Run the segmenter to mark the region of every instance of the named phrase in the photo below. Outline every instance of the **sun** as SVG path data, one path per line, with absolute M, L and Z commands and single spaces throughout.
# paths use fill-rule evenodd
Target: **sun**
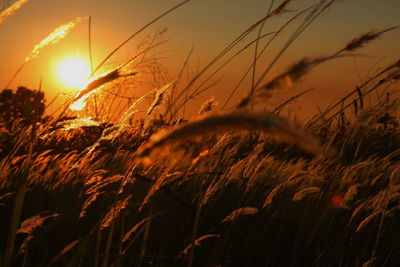
M 82 58 L 78 56 L 73 56 L 75 57 L 70 57 L 65 59 L 58 63 L 57 68 L 58 77 L 63 84 L 68 87 L 77 88 L 81 88 L 87 81 L 91 73 L 89 65 L 87 61 Z

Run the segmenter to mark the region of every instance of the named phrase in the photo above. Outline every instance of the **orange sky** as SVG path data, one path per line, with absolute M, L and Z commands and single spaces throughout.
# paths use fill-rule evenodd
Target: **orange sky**
M 0 26 L 2 62 L 0 66 L 0 85 L 4 86 L 35 45 L 55 28 L 79 16 L 92 15 L 92 44 L 95 65 L 127 37 L 149 21 L 180 1 L 164 0 L 139 1 L 125 0 L 106 1 L 102 0 L 73 0 L 65 1 L 43 0 L 31 0 L 13 15 L 7 18 Z M 190 49 L 194 46 L 194 52 L 190 65 L 189 75 L 207 64 L 213 57 L 246 28 L 263 16 L 268 8 L 270 1 L 253 0 L 192 0 L 181 8 L 154 24 L 117 53 L 107 66 L 115 66 L 134 54 L 138 43 L 144 35 L 153 33 L 164 26 L 168 29 L 166 36 L 170 41 L 157 50 L 173 79 Z M 320 56 L 333 52 L 358 35 L 373 29 L 381 29 L 399 24 L 400 0 L 343 0 L 337 2 L 331 9 L 317 20 L 294 44 L 281 59 L 273 70 L 272 74 L 282 70 L 289 63 L 306 56 Z M 366 48 L 359 51 L 369 57 L 348 58 L 335 60 L 317 68 L 301 83 L 290 89 L 284 90 L 274 101 L 279 101 L 302 90 L 314 88 L 313 92 L 303 98 L 300 105 L 293 107 L 307 112 L 315 111 L 317 105 L 323 106 L 351 90 L 361 79 L 365 79 L 372 68 L 395 60 L 399 58 L 400 29 L 387 34 L 381 39 L 372 43 Z M 37 88 L 40 80 L 43 79 L 42 87 L 49 99 L 61 92 L 69 92 L 57 79 L 55 67 L 59 61 L 70 55 L 78 55 L 88 58 L 88 23 L 84 22 L 75 27 L 65 39 L 44 49 L 37 59 L 32 60 L 21 72 L 11 87 L 22 85 L 32 88 Z M 213 94 L 222 104 L 231 90 L 251 63 L 253 48 L 230 64 L 215 79 L 224 78 L 217 86 L 193 101 L 193 105 L 199 106 Z M 269 61 L 295 28 L 295 23 L 278 40 L 257 68 L 261 71 L 268 65 Z M 289 13 L 277 19 L 273 19 L 266 24 L 265 32 L 273 31 L 295 13 Z M 315 0 L 294 0 L 289 11 L 299 10 L 319 1 Z M 236 94 L 239 98 L 249 89 L 246 85 Z M 251 41 L 250 36 L 240 47 Z

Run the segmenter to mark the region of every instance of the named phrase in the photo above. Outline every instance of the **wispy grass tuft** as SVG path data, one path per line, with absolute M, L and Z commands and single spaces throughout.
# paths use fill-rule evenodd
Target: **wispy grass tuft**
M 177 127 L 171 130 L 162 131 L 152 136 L 147 144 L 139 151 L 138 156 L 143 157 L 149 156 L 152 151 L 167 144 L 182 140 L 189 138 L 198 137 L 212 133 L 219 133 L 229 131 L 247 130 L 254 131 L 260 131 L 270 135 L 279 140 L 290 141 L 296 143 L 308 151 L 314 153 L 318 154 L 322 152 L 321 148 L 318 141 L 299 127 L 291 124 L 285 119 L 270 112 L 254 113 L 240 111 L 236 111 L 231 113 L 222 113 L 204 117 Z
M 131 73 L 126 74 L 122 73 L 121 69 L 119 67 L 115 69 L 104 74 L 100 75 L 91 81 L 83 90 L 79 91 L 75 97 L 74 96 L 74 101 L 77 101 L 86 95 L 100 87 L 104 85 L 112 82 L 119 78 L 133 76 L 137 75 L 136 71 Z
M 176 80 L 173 81 L 167 84 L 158 90 L 157 90 L 155 98 L 153 102 L 150 106 L 147 112 L 147 115 L 150 115 L 154 110 L 157 107 L 161 104 L 164 98 L 164 96 L 167 91 L 176 81 Z
M 0 24 L 8 17 L 12 15 L 25 4 L 30 0 L 19 0 L 12 5 L 6 9 L 2 12 L 1 11 L 0 18 Z
M 218 105 L 218 103 L 213 95 L 212 97 L 204 102 L 199 111 L 198 114 L 201 115 L 205 113 L 211 112 L 212 111 L 214 107 Z
M 41 50 L 45 47 L 51 44 L 57 43 L 58 42 L 67 36 L 67 35 L 76 25 L 85 21 L 88 19 L 88 15 L 83 17 L 78 17 L 71 21 L 60 26 L 55 29 L 45 38 L 39 43 L 35 46 L 28 56 L 25 58 L 25 62 L 27 62 L 35 58 L 37 58 Z
M 394 27 L 388 28 L 381 31 L 371 31 L 360 36 L 350 41 L 343 49 L 343 51 L 353 51 L 362 47 L 368 43 L 369 42 L 379 38 L 385 33 L 394 30 L 398 28 L 400 26 L 396 26 Z

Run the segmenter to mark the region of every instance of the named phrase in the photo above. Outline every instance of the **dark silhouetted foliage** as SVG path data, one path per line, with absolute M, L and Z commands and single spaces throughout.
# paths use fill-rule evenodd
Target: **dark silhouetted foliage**
M 0 121 L 6 124 L 11 124 L 14 120 L 18 119 L 22 119 L 25 123 L 29 124 L 35 121 L 41 120 L 45 110 L 44 92 L 36 90 L 32 90 L 22 86 L 21 86 L 14 92 L 9 89 L 3 90 L 0 94 Z

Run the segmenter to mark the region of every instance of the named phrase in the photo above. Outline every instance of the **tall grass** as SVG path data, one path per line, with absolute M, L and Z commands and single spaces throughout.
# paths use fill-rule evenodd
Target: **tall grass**
M 156 88 L 129 102 L 117 120 L 107 122 L 113 101 L 103 101 L 99 96 L 95 119 L 67 117 L 69 104 L 101 88 L 97 93 L 123 98 L 117 88 L 126 88 L 144 72 L 142 66 L 157 66 L 142 55 L 161 44 L 156 37 L 147 46 L 138 50 L 133 67 L 130 60 L 96 78 L 66 104 L 60 116 L 41 122 L 34 120 L 28 126 L 17 121 L 0 129 L 0 155 L 0 227 L 5 230 L 0 233 L 2 266 L 58 266 L 62 265 L 83 266 L 286 266 L 396 265 L 400 256 L 398 227 L 400 196 L 399 149 L 400 139 L 397 115 L 398 100 L 389 88 L 398 84 L 400 67 L 398 61 L 385 67 L 351 92 L 302 126 L 278 114 L 289 103 L 302 94 L 290 98 L 270 111 L 252 110 L 266 103 L 272 95 L 298 81 L 323 62 L 352 52 L 394 28 L 368 33 L 356 38 L 337 51 L 324 57 L 304 57 L 277 75 L 270 77 L 268 72 L 295 39 L 320 15 L 332 5 L 335 1 L 321 1 L 291 18 L 290 23 L 304 15 L 304 19 L 285 45 L 268 63 L 260 61 L 259 39 L 270 36 L 273 42 L 286 24 L 274 34 L 263 36 L 263 25 L 270 17 L 284 13 L 292 1 L 284 1 L 274 9 L 275 1 L 271 1 L 271 5 L 266 14 L 231 43 L 186 85 L 181 85 L 180 75 L 172 82 L 160 72 L 153 75 Z M 197 88 L 195 83 L 227 53 L 254 30 L 258 37 L 243 49 L 257 46 L 249 70 L 253 77 L 247 96 L 231 111 L 214 111 L 216 99 L 212 98 L 201 107 L 199 118 L 179 118 L 181 108 L 204 89 L 202 81 Z M 369 105 L 364 99 L 373 92 L 379 97 Z M 135 33 L 114 50 L 104 62 L 134 37 Z M 154 20 L 160 18 L 188 1 L 184 1 Z M 188 66 L 186 61 L 180 73 Z M 123 75 L 133 76 L 125 80 Z

